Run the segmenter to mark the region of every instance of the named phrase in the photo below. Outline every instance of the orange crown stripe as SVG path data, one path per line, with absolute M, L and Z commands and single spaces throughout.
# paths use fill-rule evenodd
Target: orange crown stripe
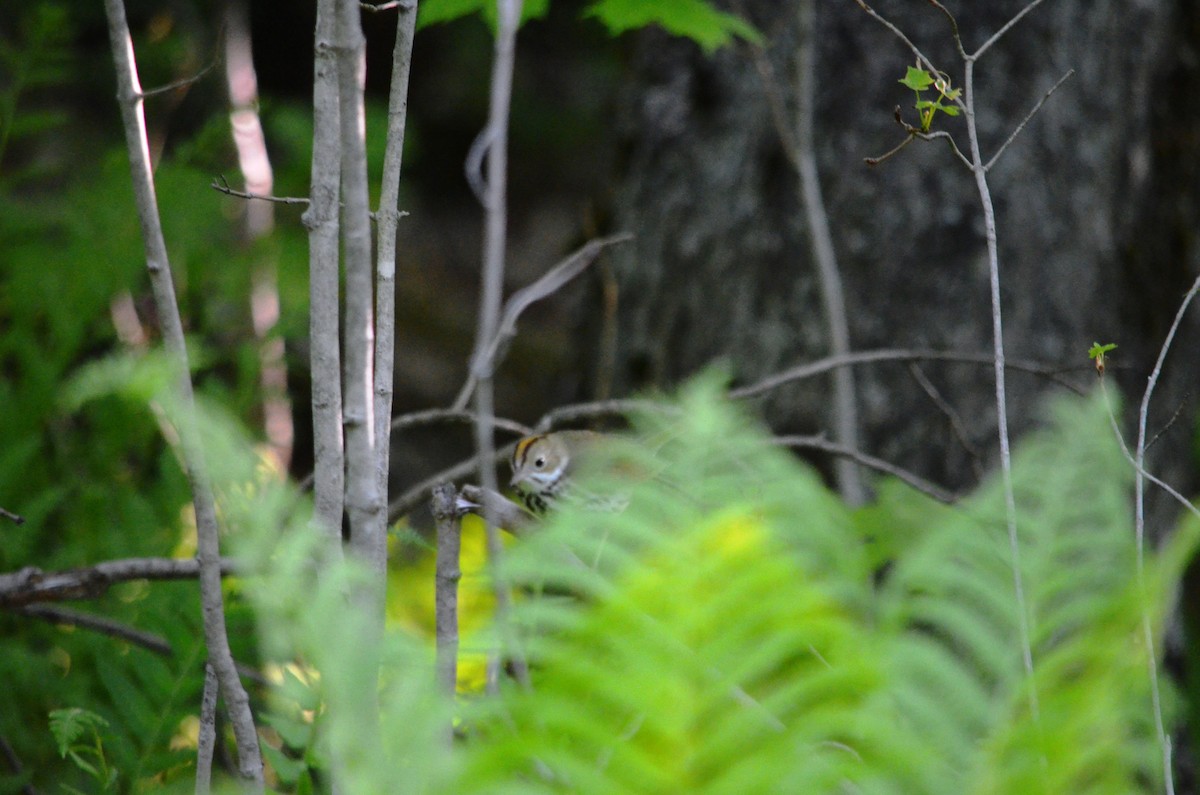
M 540 435 L 525 437 L 518 442 L 513 455 L 513 460 L 519 464 L 523 462 L 528 448 L 535 442 L 543 436 Z

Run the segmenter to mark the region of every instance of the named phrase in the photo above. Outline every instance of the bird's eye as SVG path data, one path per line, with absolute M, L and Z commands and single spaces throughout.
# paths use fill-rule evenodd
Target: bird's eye
M 546 460 L 544 456 L 541 456 L 534 460 L 534 464 L 535 468 L 540 469 L 545 466 Z

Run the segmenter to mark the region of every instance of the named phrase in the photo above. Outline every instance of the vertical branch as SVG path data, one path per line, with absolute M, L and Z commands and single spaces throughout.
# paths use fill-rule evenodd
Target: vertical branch
M 816 263 L 830 336 L 832 356 L 844 356 L 850 352 L 847 312 L 842 283 L 820 184 L 815 149 L 817 44 L 816 31 L 816 0 L 799 0 L 799 39 L 796 80 L 798 100 L 794 158 L 800 178 L 801 197 Z M 853 368 L 838 368 L 834 373 L 833 419 L 835 440 L 847 448 L 858 449 L 858 416 Z M 867 500 L 858 464 L 849 458 L 839 457 L 835 464 L 836 480 L 843 499 L 854 508 Z
M 436 631 L 436 660 L 437 682 L 453 698 L 456 692 L 457 676 L 458 631 L 457 614 L 458 585 L 461 578 L 460 557 L 460 525 L 456 510 L 457 492 L 452 484 L 444 483 L 434 488 L 432 498 L 432 510 L 436 523 L 435 627 Z
M 384 507 L 376 475 L 374 427 L 373 376 L 374 339 L 371 240 L 365 142 L 365 44 L 358 3 L 354 0 L 337 0 L 337 49 L 341 156 L 342 213 L 341 226 L 346 273 L 343 423 L 346 447 L 346 507 L 350 521 L 350 547 L 367 566 L 372 576 L 369 599 L 372 621 L 382 630 L 386 547 Z
M 374 429 L 376 448 L 376 463 L 380 494 L 386 500 L 390 459 L 390 442 L 395 350 L 395 299 L 396 233 L 399 216 L 398 197 L 406 123 L 408 90 L 417 10 L 417 0 L 399 6 L 389 99 L 388 127 L 377 221 L 375 350 Z
M 1005 358 L 1000 286 L 1000 272 L 995 215 L 984 161 L 981 152 L 975 115 L 973 79 L 975 60 L 966 58 L 964 74 L 964 102 L 972 168 L 984 216 L 989 268 L 989 277 L 993 335 L 993 358 L 998 437 L 1015 598 L 1018 617 L 1019 639 L 1027 682 L 1029 708 L 1035 721 L 1039 720 L 1040 712 L 1034 673 L 1029 611 L 1024 591 L 1012 474 L 1010 443 L 1007 416 L 1005 376 Z
M 1200 290 L 1200 278 L 1196 279 L 1182 302 L 1161 348 L 1143 395 L 1138 417 L 1138 432 L 1134 464 L 1136 472 L 1135 481 L 1135 514 L 1136 570 L 1139 587 L 1145 590 L 1145 475 L 1146 431 L 1151 397 L 1156 387 L 1165 359 L 1184 316 L 1190 304 Z M 1143 610 L 1142 620 L 1143 638 L 1146 645 L 1148 670 L 1156 732 L 1163 764 L 1165 789 L 1169 795 L 1174 793 L 1171 740 L 1164 723 L 1157 669 L 1157 656 L 1150 613 L 1148 607 Z
M 521 0 L 497 0 L 498 16 L 491 83 L 488 124 L 479 137 L 487 153 L 487 178 L 482 197 L 485 213 L 482 285 L 477 333 L 471 368 L 477 381 L 475 434 L 480 463 L 479 474 L 480 486 L 486 490 L 497 491 L 497 483 L 494 465 L 494 422 L 493 363 L 488 353 L 499 326 L 505 260 L 507 213 L 506 198 L 507 144 L 516 40 L 521 10 Z M 486 506 L 484 513 L 489 557 L 492 568 L 496 600 L 496 616 L 502 635 L 507 632 L 508 595 L 501 568 L 502 548 L 495 518 Z M 527 681 L 527 672 L 519 659 L 513 663 L 520 681 Z
M 177 389 L 181 407 L 178 429 L 184 462 L 192 492 L 197 526 L 197 555 L 205 641 L 225 702 L 237 742 L 239 773 L 259 791 L 263 789 L 263 766 L 248 697 L 238 675 L 228 642 L 221 585 L 219 540 L 216 507 L 194 411 L 194 396 L 188 368 L 186 346 L 158 210 L 147 141 L 141 91 L 123 0 L 104 0 L 110 39 L 118 81 L 118 102 L 122 118 L 138 215 L 141 223 L 146 260 L 165 345 L 178 372 Z
M 216 714 L 218 687 L 215 671 L 211 662 L 206 662 L 201 704 L 197 745 L 197 769 L 195 789 L 196 795 L 208 795 L 211 789 L 211 772 L 216 736 Z
M 315 519 L 327 540 L 325 552 L 328 557 L 336 559 L 341 555 L 344 496 L 344 461 L 341 419 L 342 407 L 339 317 L 339 225 L 338 214 L 340 191 L 339 99 L 334 41 L 336 34 L 336 0 L 318 0 L 314 48 L 314 85 L 313 94 L 314 134 L 309 207 L 302 216 L 309 235 L 310 301 L 310 358 L 314 451 L 314 487 Z
M 258 111 L 257 79 L 253 62 L 250 30 L 246 0 L 230 0 L 225 7 L 226 78 L 231 102 L 230 120 L 240 168 L 244 178 L 247 192 L 259 195 L 272 195 L 273 174 Z M 259 343 L 260 376 L 263 393 L 263 413 L 265 435 L 279 470 L 286 473 L 291 458 L 294 436 L 291 408 L 287 393 L 283 338 L 273 331 L 281 314 L 276 268 L 273 259 L 265 259 L 255 264 L 252 276 L 251 311 L 253 327 Z M 262 201 L 248 201 L 241 204 L 245 240 L 250 243 L 268 236 L 274 228 L 274 203 Z

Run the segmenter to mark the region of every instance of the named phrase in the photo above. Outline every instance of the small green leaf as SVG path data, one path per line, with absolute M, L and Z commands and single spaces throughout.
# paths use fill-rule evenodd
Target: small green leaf
M 909 66 L 904 78 L 898 81 L 907 87 L 915 91 L 922 91 L 927 89 L 933 84 L 934 80 L 927 70 L 912 66 Z
M 1098 358 L 1102 357 L 1110 351 L 1119 347 L 1115 344 L 1106 344 L 1102 345 L 1094 342 L 1088 353 L 1090 359 L 1094 360 Z
M 953 117 L 959 116 L 959 111 L 958 107 L 951 105 L 943 105 L 939 103 L 936 107 L 947 115 Z

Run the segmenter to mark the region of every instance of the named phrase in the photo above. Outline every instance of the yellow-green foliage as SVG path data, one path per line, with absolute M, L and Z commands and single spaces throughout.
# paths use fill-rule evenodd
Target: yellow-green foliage
M 1017 632 L 1011 561 L 1000 492 L 994 483 L 952 509 L 885 487 L 879 504 L 853 517 L 806 468 L 767 443 L 764 435 L 702 380 L 683 393 L 680 413 L 643 419 L 608 452 L 622 463 L 599 471 L 656 473 L 636 487 L 629 508 L 618 515 L 562 510 L 532 537 L 510 546 L 503 570 L 516 592 L 509 633 L 483 631 L 464 641 L 464 654 L 479 654 L 510 634 L 519 642 L 504 653 L 529 660 L 531 687 L 505 682 L 496 694 L 462 694 L 453 706 L 433 687 L 431 640 L 399 628 L 383 644 L 382 747 L 355 744 L 365 718 L 361 689 L 370 647 L 359 642 L 333 579 L 314 592 L 299 563 L 272 567 L 258 585 L 276 651 L 298 654 L 315 667 L 325 751 L 321 763 L 343 771 L 347 791 L 458 793 L 1134 792 L 1161 780 L 1143 636 L 1143 609 L 1158 638 L 1169 593 L 1194 545 L 1194 527 L 1148 565 L 1143 587 L 1137 580 L 1127 498 L 1129 470 L 1107 433 L 1102 403 L 1075 399 L 1057 404 L 1047 428 L 1019 449 L 1015 466 L 1024 583 L 1031 607 L 1039 719 L 1032 719 Z M 600 473 L 588 488 L 607 488 Z

